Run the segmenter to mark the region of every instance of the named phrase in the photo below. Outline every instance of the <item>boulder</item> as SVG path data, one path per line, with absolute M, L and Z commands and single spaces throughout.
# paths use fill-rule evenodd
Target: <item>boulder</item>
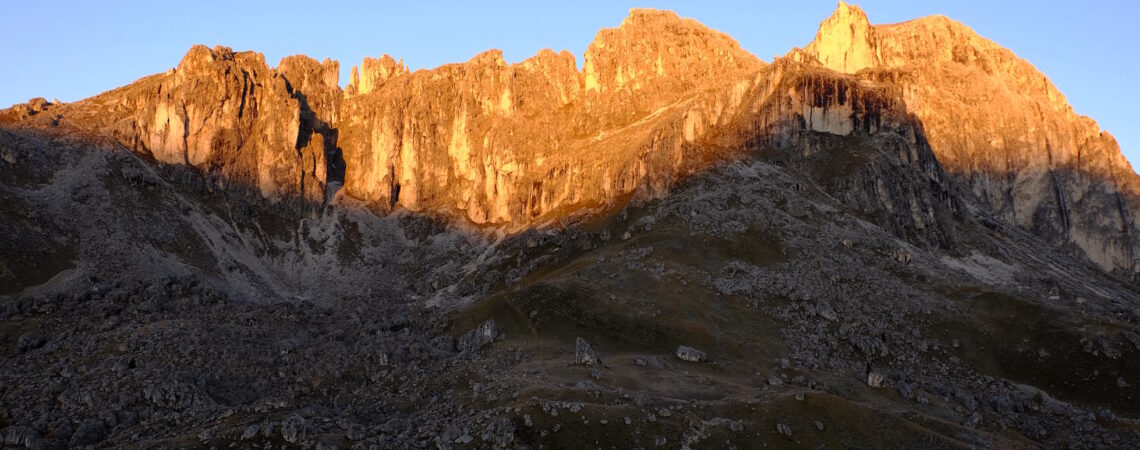
M 884 378 L 882 374 L 875 372 L 869 372 L 867 376 L 866 383 L 869 386 L 873 388 L 879 388 L 883 386 Z
M 575 364 L 578 364 L 590 366 L 601 364 L 601 359 L 597 352 L 593 350 L 590 344 L 585 340 L 579 337 L 576 340 Z
M 707 356 L 705 352 L 694 348 L 682 345 L 677 348 L 676 353 L 677 358 L 689 362 L 703 362 L 707 360 Z
M 498 337 L 500 333 L 495 325 L 494 319 L 488 319 L 480 324 L 479 326 L 463 335 L 458 339 L 457 348 L 462 352 L 471 352 L 476 351 L 491 343 Z

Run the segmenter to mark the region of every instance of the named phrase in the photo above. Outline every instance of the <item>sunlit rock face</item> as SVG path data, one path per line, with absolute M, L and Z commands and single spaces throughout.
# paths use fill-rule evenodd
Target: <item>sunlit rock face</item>
M 849 5 L 841 1 L 832 15 L 821 23 L 815 39 L 805 48 L 806 53 L 813 56 L 826 68 L 843 73 L 854 73 L 865 68 L 874 67 L 878 64 L 879 59 L 874 30 L 869 23 L 866 15 L 859 7 Z
M 601 30 L 588 48 L 581 72 L 572 54 L 547 50 L 516 64 L 507 64 L 498 50 L 486 51 L 466 62 L 412 73 L 390 56 L 364 60 L 343 92 L 337 87 L 338 63 L 295 56 L 283 59 L 276 69 L 269 68 L 259 54 L 195 47 L 175 70 L 61 109 L 69 121 L 107 131 L 125 145 L 167 163 L 189 165 L 220 173 L 225 180 L 257 187 L 268 198 L 295 196 L 319 200 L 334 159 L 344 153 L 344 192 L 382 214 L 401 208 L 474 224 L 515 230 L 562 221 L 631 200 L 663 197 L 683 178 L 716 162 L 776 148 L 784 158 L 803 158 L 820 151 L 810 134 L 863 138 L 878 135 L 906 136 L 900 153 L 922 173 L 939 173 L 940 169 L 923 168 L 924 138 L 894 89 L 782 59 L 769 66 L 741 49 L 734 39 L 670 12 L 636 9 L 617 28 Z M 880 187 L 863 195 L 865 209 L 916 210 L 900 222 L 917 228 L 931 223 L 931 202 Z
M 325 195 L 326 169 L 325 147 L 336 145 L 314 131 L 314 118 L 319 114 L 335 117 L 341 95 L 336 83 L 337 66 L 335 62 L 320 63 L 303 56 L 285 58 L 279 71 L 269 67 L 261 54 L 253 52 L 234 52 L 224 47 L 194 46 L 183 58 L 177 67 L 163 74 L 149 76 L 128 85 L 79 102 L 53 106 L 51 113 L 27 117 L 31 122 L 51 120 L 57 125 L 74 126 L 108 135 L 134 151 L 164 163 L 189 165 L 214 174 L 225 183 L 250 189 L 271 200 L 290 198 L 322 203 Z M 297 87 L 304 87 L 310 92 L 308 100 L 299 99 Z M 297 77 L 292 86 L 286 79 L 284 72 Z
M 360 67 L 354 66 L 351 70 L 350 84 L 346 89 L 346 94 L 350 95 L 359 94 L 366 94 L 380 88 L 387 80 L 409 73 L 402 61 L 398 62 L 388 55 L 384 55 L 379 58 L 365 58 Z
M 519 190 L 529 193 L 522 183 L 538 181 L 532 172 L 545 165 L 537 156 L 556 151 L 567 132 L 562 126 L 560 106 L 577 96 L 578 79 L 571 55 L 545 52 L 517 65 L 507 65 L 498 51 L 488 51 L 462 64 L 447 65 L 430 71 L 397 74 L 374 89 L 359 89 L 345 100 L 340 135 L 347 167 L 345 187 L 347 194 L 367 201 L 381 211 L 398 205 L 414 211 L 463 211 L 462 215 L 477 223 L 502 222 L 522 213 L 518 202 Z
M 666 191 L 669 181 L 701 164 L 701 158 L 681 150 L 682 140 L 690 146 L 707 125 L 707 119 L 696 112 L 688 116 L 684 134 L 661 124 L 682 120 L 677 100 L 691 99 L 699 89 L 724 86 L 734 80 L 747 80 L 762 64 L 729 37 L 669 12 L 634 10 L 619 28 L 600 31 L 587 52 L 584 70 L 579 73 L 573 55 L 546 50 L 518 64 L 507 64 L 498 51 L 485 52 L 466 62 L 409 74 L 388 58 L 365 61 L 345 103 L 340 134 L 347 167 L 345 191 L 383 211 L 396 207 L 460 216 L 477 224 L 507 224 L 517 228 L 576 209 L 600 206 L 643 185 L 659 195 Z
M 305 102 L 307 106 L 307 110 L 312 112 L 316 118 L 331 125 L 338 121 L 343 93 L 339 87 L 339 62 L 326 59 L 322 63 L 302 55 L 296 55 L 283 58 L 275 69 L 276 73 L 285 78 L 294 97 Z
M 347 166 L 345 191 L 382 213 L 397 207 L 465 219 L 474 223 L 518 229 L 602 207 L 620 199 L 661 197 L 680 179 L 714 161 L 746 154 L 755 142 L 791 142 L 800 131 L 845 135 L 877 133 L 886 120 L 912 125 L 897 95 L 848 77 L 835 77 L 787 60 L 769 67 L 744 51 L 731 38 L 673 13 L 634 9 L 618 28 L 602 30 L 588 49 L 582 72 L 577 72 L 573 55 L 546 50 L 518 64 L 506 64 L 498 51 L 485 52 L 464 63 L 411 73 L 387 70 L 380 87 L 364 89 L 364 72 L 357 76 L 341 111 L 340 140 Z
M 1134 276 L 1140 254 L 1140 230 L 1136 225 L 1140 212 L 1140 181 L 1122 154 L 1115 140 L 1087 117 L 1077 115 L 1054 85 L 1029 63 L 965 26 L 940 15 L 891 25 L 869 25 L 866 15 L 857 7 L 840 3 L 835 13 L 821 24 L 817 38 L 804 49 L 791 52 L 792 59 L 816 63 L 839 72 L 859 74 L 860 78 L 900 86 L 908 109 L 916 114 L 924 123 L 933 151 L 944 167 L 971 189 L 994 212 L 1059 245 L 1075 247 L 1102 268 Z
M 621 125 L 623 121 L 652 112 L 677 100 L 680 96 L 709 85 L 745 77 L 763 65 L 756 57 L 741 49 L 736 41 L 727 35 L 710 29 L 691 19 L 681 19 L 673 12 L 633 8 L 618 28 L 600 30 L 586 51 L 582 74 L 583 89 L 592 108 L 604 113 L 606 120 L 600 126 Z

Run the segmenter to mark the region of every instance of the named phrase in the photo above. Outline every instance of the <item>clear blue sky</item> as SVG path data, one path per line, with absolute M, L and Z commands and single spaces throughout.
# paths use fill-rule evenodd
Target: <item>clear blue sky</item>
M 391 2 L 204 1 L 178 2 L 130 1 L 26 1 L 6 2 L 0 22 L 5 37 L 0 40 L 0 108 L 35 97 L 75 101 L 173 67 L 192 44 L 223 45 L 262 52 L 272 66 L 283 56 L 301 53 L 320 59 L 328 57 L 342 62 L 341 83 L 347 81 L 349 68 L 365 57 L 387 53 L 404 60 L 413 70 L 461 61 L 489 48 L 500 48 L 509 62 L 518 62 L 545 47 L 571 50 L 582 64 L 582 55 L 599 28 L 617 26 L 632 5 L 670 9 L 735 37 L 745 49 L 766 60 L 811 42 L 819 22 L 832 13 L 835 1 L 644 2 L 630 3 L 616 1 L 510 2 L 467 1 L 451 3 L 410 0 Z M 928 1 L 902 0 L 852 1 L 864 8 L 873 23 L 892 23 L 932 14 L 943 14 L 960 21 L 1033 63 L 1053 80 L 1079 113 L 1091 116 L 1116 137 L 1129 160 L 1140 163 L 1140 128 L 1132 126 L 1140 115 L 1140 38 L 1133 23 L 1140 14 L 1140 2 L 1120 0 L 1011 2 L 987 0 Z

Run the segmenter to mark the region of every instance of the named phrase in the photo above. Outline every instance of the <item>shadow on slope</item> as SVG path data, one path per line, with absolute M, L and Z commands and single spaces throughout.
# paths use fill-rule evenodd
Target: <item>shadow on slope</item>
M 507 415 L 524 444 L 573 448 L 652 446 L 662 442 L 698 445 L 809 447 L 819 446 L 1030 447 L 1068 443 L 1119 445 L 1139 439 L 1129 389 L 1115 383 L 1140 375 L 1127 359 L 1137 318 L 1116 315 L 1117 308 L 1140 305 L 1136 294 L 1087 264 L 1076 264 L 1060 253 L 1040 249 L 1040 241 L 999 222 L 987 227 L 982 213 L 929 170 L 915 169 L 895 147 L 865 138 L 805 135 L 796 142 L 811 151 L 777 148 L 716 167 L 679 185 L 666 199 L 631 206 L 597 222 L 563 232 L 525 233 L 500 245 L 505 271 L 515 274 L 483 300 L 452 314 L 451 334 L 458 337 L 490 317 L 505 334 L 485 355 L 505 355 L 504 367 L 472 373 L 472 383 L 509 386 L 520 390 L 517 398 L 482 400 L 479 405 L 519 409 Z M 581 337 L 601 354 L 601 366 L 575 365 L 575 339 Z M 707 363 L 685 362 L 673 355 L 678 345 L 693 346 L 708 353 Z M 982 276 L 969 265 L 978 261 L 1009 268 Z M 1105 334 L 1106 352 L 1089 327 L 1116 330 Z M 1080 297 L 1086 307 L 1076 310 L 1057 306 Z M 1067 433 L 1075 417 L 1082 417 L 1080 436 Z M 881 376 L 883 389 L 867 385 L 871 373 Z M 1034 361 L 1039 348 L 1054 356 Z

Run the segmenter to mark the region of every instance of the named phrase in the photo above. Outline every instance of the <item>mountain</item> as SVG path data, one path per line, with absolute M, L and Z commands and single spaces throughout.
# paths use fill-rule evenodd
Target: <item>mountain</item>
M 397 207 L 513 230 L 594 210 L 631 193 L 648 198 L 661 197 L 671 184 L 716 159 L 713 148 L 739 149 L 788 111 L 769 112 L 759 125 L 740 125 L 773 96 L 757 84 L 777 82 L 769 66 L 741 49 L 730 37 L 668 12 L 635 9 L 619 28 L 600 31 L 588 50 L 580 73 L 571 54 L 546 51 L 515 65 L 507 65 L 497 51 L 486 52 L 465 63 L 412 73 L 390 57 L 366 60 L 345 93 L 336 84 L 339 65 L 294 55 L 270 70 L 260 55 L 194 47 L 174 70 L 71 105 L 53 105 L 52 119 L 111 134 L 126 146 L 163 162 L 193 165 L 270 198 L 293 197 L 323 203 L 327 178 L 344 185 L 345 193 L 383 214 Z M 1027 62 L 949 18 L 931 17 L 893 25 L 871 26 L 862 10 L 842 2 L 806 48 L 792 51 L 786 59 L 823 67 L 898 90 L 907 111 L 918 115 L 936 157 L 946 170 L 996 214 L 1127 279 L 1137 274 L 1136 215 L 1140 182 L 1113 139 L 1088 118 L 1077 116 L 1054 86 Z M 37 104 L 8 111 L 9 122 L 34 114 Z M 824 109 L 826 114 L 847 115 L 847 109 Z
M 1140 179 L 1122 154 L 1114 138 L 1091 119 L 1076 114 L 1063 96 L 1044 74 L 1008 50 L 976 34 L 971 28 L 940 15 L 889 25 L 870 26 L 863 10 L 840 2 L 836 12 L 822 23 L 814 41 L 802 50 L 793 51 L 789 57 L 900 88 L 908 110 L 916 114 L 924 123 L 932 148 L 941 164 L 997 215 L 1030 230 L 1052 244 L 1072 248 L 1075 253 L 1088 257 L 1104 270 L 1135 278 L 1139 251 L 1137 220 L 1140 209 Z
M 259 192 L 264 197 L 273 199 L 290 198 L 323 201 L 327 168 L 324 137 L 317 128 L 323 125 L 308 105 L 305 96 L 294 89 L 282 74 L 304 72 L 295 78 L 301 87 L 313 87 L 309 95 L 318 96 L 325 90 L 340 91 L 336 88 L 337 66 L 334 62 L 320 68 L 308 58 L 286 58 L 277 69 L 271 69 L 260 54 L 249 52 L 235 53 L 226 48 L 209 49 L 198 45 L 190 50 L 175 69 L 73 104 L 51 105 L 37 101 L 7 111 L 8 120 L 22 120 L 53 126 L 63 125 L 110 136 L 126 147 L 166 164 L 183 164 L 216 174 L 226 182 Z M 323 108 L 336 108 L 334 103 Z
M 746 53 L 731 37 L 669 12 L 635 8 L 618 27 L 598 32 L 579 71 L 574 55 L 547 50 L 514 65 L 493 49 L 464 62 L 413 72 L 391 56 L 365 59 L 342 90 L 337 62 L 292 55 L 271 68 L 259 53 L 194 46 L 174 69 L 76 103 L 31 102 L 0 111 L 0 395 L 0 435 L 8 446 L 39 448 L 131 446 L 425 448 L 1140 447 L 1140 291 L 1134 283 L 1132 202 L 1136 177 L 1109 136 L 1079 116 L 1032 66 L 955 22 L 939 17 L 873 27 L 859 8 L 840 3 L 812 43 L 768 64 Z

